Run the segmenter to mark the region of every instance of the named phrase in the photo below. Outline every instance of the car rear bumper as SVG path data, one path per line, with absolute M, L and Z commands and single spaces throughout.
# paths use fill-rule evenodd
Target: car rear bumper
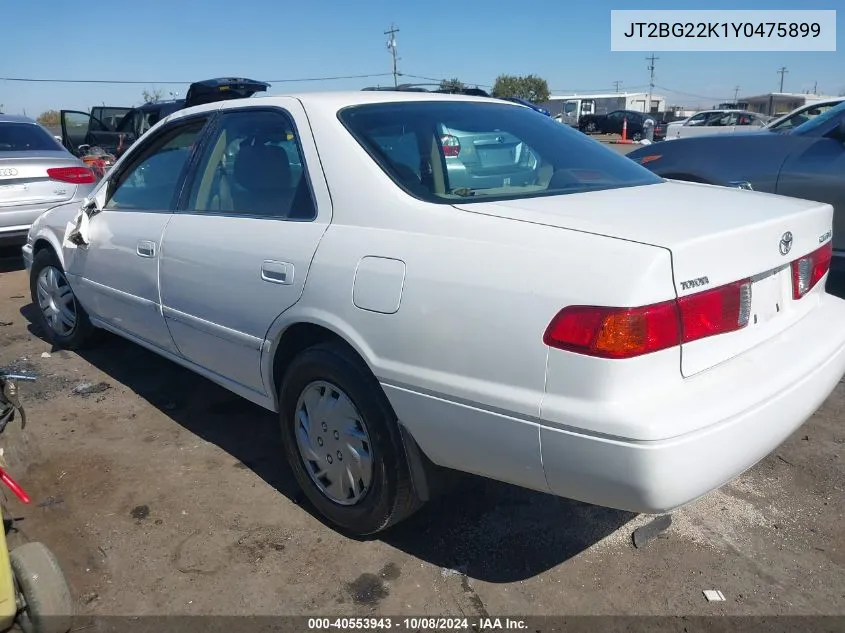
M 52 202 L 52 203 L 6 207 L 0 207 L 0 240 L 11 242 L 16 241 L 24 242 L 29 228 L 38 217 L 51 208 L 60 204 L 66 204 L 62 202 Z
M 824 294 L 816 309 L 776 338 L 706 372 L 707 390 L 698 390 L 699 399 L 667 398 L 669 410 L 660 413 L 680 419 L 709 410 L 714 413 L 712 422 L 705 427 L 670 439 L 655 441 L 636 441 L 592 435 L 577 430 L 540 426 L 540 437 L 543 466 L 550 493 L 594 504 L 642 513 L 662 513 L 684 505 L 730 481 L 768 455 L 805 422 L 827 398 L 845 373 L 845 301 Z M 742 402 L 735 395 L 749 390 L 756 393 L 756 403 L 751 406 L 738 405 L 735 413 L 715 415 L 717 411 L 724 411 L 726 402 Z

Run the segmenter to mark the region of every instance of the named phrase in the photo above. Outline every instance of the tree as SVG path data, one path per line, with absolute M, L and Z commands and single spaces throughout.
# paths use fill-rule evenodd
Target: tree
M 60 113 L 56 110 L 48 110 L 42 113 L 36 118 L 37 122 L 43 126 L 50 127 L 55 127 L 60 125 Z
M 547 101 L 550 95 L 550 91 L 546 80 L 532 74 L 525 76 L 501 75 L 496 78 L 492 93 L 494 97 L 503 98 L 513 98 L 513 97 L 525 99 L 534 103 L 542 103 Z
M 448 90 L 459 91 L 465 89 L 465 84 L 456 78 L 453 78 L 449 80 L 442 80 L 440 83 L 440 90 Z
M 145 89 L 142 92 L 142 97 L 145 103 L 151 103 L 156 102 L 161 100 L 162 96 L 162 91 L 158 89 L 149 90 Z

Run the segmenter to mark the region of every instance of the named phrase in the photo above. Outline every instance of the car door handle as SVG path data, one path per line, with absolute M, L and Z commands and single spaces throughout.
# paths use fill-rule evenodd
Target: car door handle
M 151 258 L 155 257 L 156 253 L 156 244 L 151 241 L 142 240 L 144 241 L 139 241 L 136 248 L 136 252 L 140 257 Z
M 272 260 L 265 260 L 261 267 L 261 276 L 262 280 L 272 283 L 285 285 L 289 285 L 293 283 L 294 275 L 294 266 L 289 263 Z

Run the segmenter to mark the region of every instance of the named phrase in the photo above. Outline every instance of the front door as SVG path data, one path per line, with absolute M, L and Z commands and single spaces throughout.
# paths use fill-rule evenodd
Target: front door
M 285 107 L 243 105 L 221 113 L 192 174 L 179 209 L 165 230 L 161 263 L 161 297 L 165 319 L 179 352 L 187 359 L 254 392 L 268 395 L 261 372 L 261 354 L 267 332 L 276 318 L 300 299 L 315 250 L 329 223 L 331 211 L 327 189 L 306 116 L 299 101 L 291 98 L 280 101 Z
M 90 214 L 87 244 L 66 252 L 68 271 L 81 302 L 92 315 L 121 330 L 157 347 L 171 351 L 175 351 L 160 308 L 158 277 L 162 235 L 172 215 L 184 177 L 185 167 L 194 145 L 206 122 L 205 116 L 175 122 L 152 137 L 103 185 L 105 193 L 102 206 Z

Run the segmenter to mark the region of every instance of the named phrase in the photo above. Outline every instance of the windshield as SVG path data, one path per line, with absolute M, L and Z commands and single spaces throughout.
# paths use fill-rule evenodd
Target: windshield
M 48 132 L 38 125 L 33 123 L 0 122 L 0 152 L 23 151 L 59 151 L 63 149 L 58 143 Z
M 433 202 L 446 203 L 505 200 L 629 187 L 660 183 L 661 179 L 645 168 L 582 134 L 547 117 L 538 117 L 528 109 L 494 103 L 445 102 L 408 102 L 354 106 L 339 112 L 339 119 L 371 156 L 398 185 L 414 196 Z
M 828 121 L 838 118 L 845 110 L 845 101 L 802 124 L 792 129 L 791 134 L 800 135 L 812 135 L 820 128 L 826 125 Z

